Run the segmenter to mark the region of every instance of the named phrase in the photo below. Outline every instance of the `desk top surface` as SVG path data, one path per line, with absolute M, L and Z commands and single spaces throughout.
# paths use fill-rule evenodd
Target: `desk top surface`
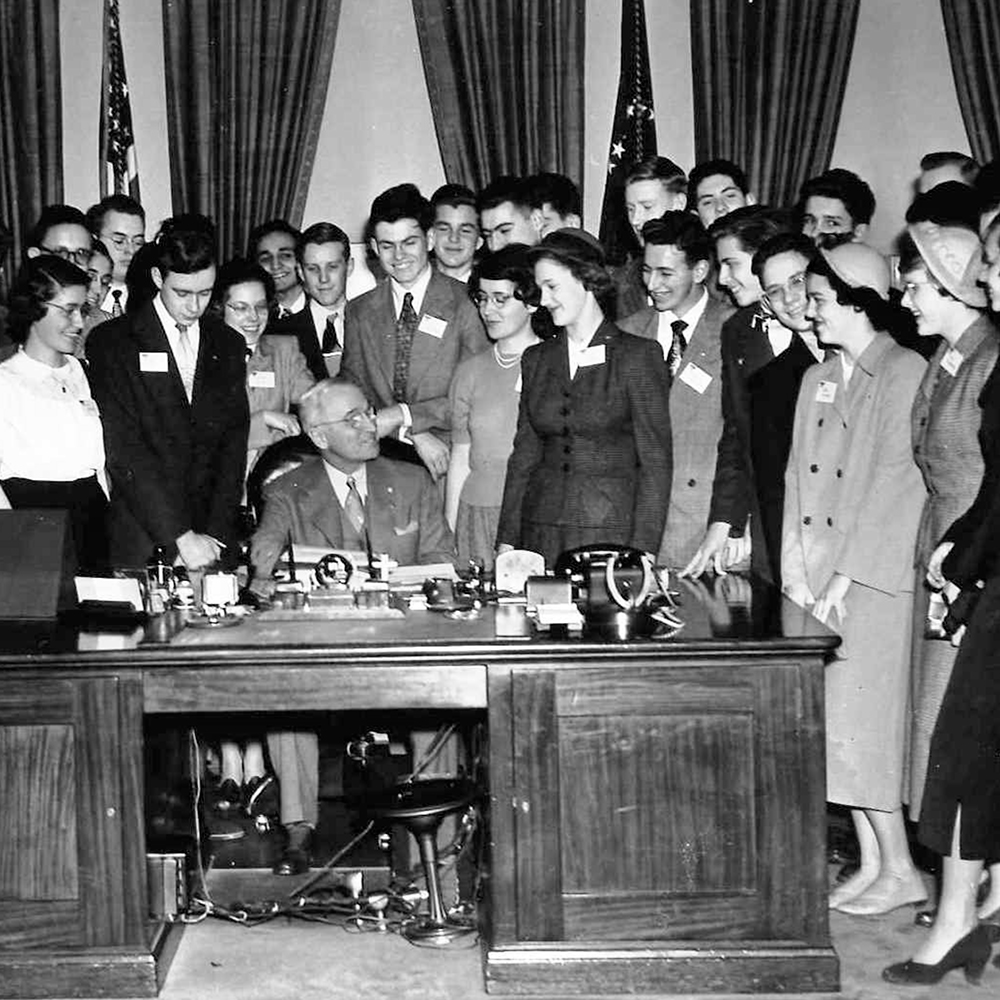
M 15 669 L 33 665 L 97 666 L 112 663 L 142 667 L 196 662 L 246 660 L 275 663 L 290 656 L 301 661 L 374 655 L 424 659 L 429 656 L 536 656 L 547 653 L 638 655 L 651 652 L 707 654 L 738 648 L 745 651 L 787 649 L 827 650 L 838 644 L 837 636 L 768 585 L 738 575 L 712 580 L 676 581 L 684 627 L 675 634 L 617 642 L 589 634 L 534 631 L 520 606 L 486 607 L 478 617 L 458 619 L 430 611 L 410 611 L 401 619 L 310 621 L 259 621 L 251 616 L 232 628 L 166 630 L 154 620 L 144 627 L 107 631 L 61 622 L 0 622 L 0 669 Z

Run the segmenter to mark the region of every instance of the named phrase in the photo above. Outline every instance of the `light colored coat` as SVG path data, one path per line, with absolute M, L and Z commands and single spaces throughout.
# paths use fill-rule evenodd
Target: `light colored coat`
M 829 665 L 826 674 L 827 740 L 827 799 L 853 807 L 892 810 L 900 806 L 906 726 L 913 580 L 912 554 L 926 490 L 913 458 L 910 437 L 910 412 L 926 364 L 918 355 L 896 344 L 888 334 L 879 333 L 860 357 L 846 387 L 839 354 L 805 371 L 800 391 L 787 470 L 782 552 L 782 579 L 786 588 L 805 585 L 818 597 L 836 572 L 850 577 L 846 620 L 828 622 L 843 635 L 842 658 Z
M 248 443 L 249 458 L 248 471 L 252 466 L 257 451 L 280 439 L 283 435 L 266 425 L 263 414 L 267 411 L 287 412 L 315 382 L 296 339 L 292 336 L 264 334 L 260 340 L 257 349 L 247 360 L 247 394 L 250 413 L 250 427 Z M 269 372 L 274 374 L 273 386 L 251 385 L 256 374 Z

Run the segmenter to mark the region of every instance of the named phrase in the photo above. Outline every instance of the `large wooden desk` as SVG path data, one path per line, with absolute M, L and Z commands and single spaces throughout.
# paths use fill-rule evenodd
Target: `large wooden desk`
M 491 868 L 483 934 L 486 989 L 499 995 L 837 991 L 839 965 L 828 934 L 824 831 L 823 661 L 836 638 L 774 593 L 732 581 L 744 594 L 688 590 L 683 613 L 688 625 L 677 639 L 606 644 L 579 639 L 497 638 L 492 610 L 476 622 L 453 622 L 429 613 L 409 615 L 405 623 L 347 623 L 305 646 L 296 627 L 241 627 L 221 633 L 212 647 L 175 644 L 111 651 L 83 651 L 79 637 L 66 629 L 0 627 L 0 996 L 155 996 L 171 956 L 170 936 L 152 929 L 146 916 L 142 791 L 142 726 L 144 713 L 385 708 L 485 709 L 488 716 Z

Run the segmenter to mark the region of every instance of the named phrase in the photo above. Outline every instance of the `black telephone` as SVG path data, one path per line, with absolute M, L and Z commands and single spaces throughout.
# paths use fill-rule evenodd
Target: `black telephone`
M 633 548 L 607 545 L 589 545 L 566 551 L 557 559 L 554 570 L 555 576 L 568 576 L 572 583 L 575 599 L 586 617 L 591 618 L 624 611 L 631 612 L 640 609 L 655 584 L 651 560 L 647 555 Z

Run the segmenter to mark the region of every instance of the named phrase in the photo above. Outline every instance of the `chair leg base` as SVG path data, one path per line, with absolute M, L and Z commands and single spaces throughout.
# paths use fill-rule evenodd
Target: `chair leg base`
M 406 939 L 426 944 L 432 944 L 446 945 L 454 939 L 471 933 L 475 933 L 477 929 L 474 924 L 470 924 L 446 922 L 442 924 L 434 921 L 430 917 L 423 916 L 403 926 L 401 933 Z

